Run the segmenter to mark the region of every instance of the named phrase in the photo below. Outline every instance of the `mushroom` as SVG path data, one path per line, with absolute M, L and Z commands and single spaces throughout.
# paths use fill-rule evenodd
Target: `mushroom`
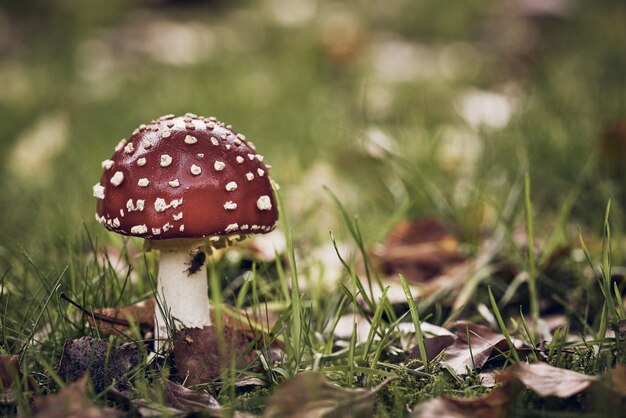
M 222 248 L 251 234 L 271 232 L 276 226 L 278 214 L 267 166 L 252 144 L 246 141 L 244 136 L 212 117 L 206 118 L 188 113 L 180 118 L 169 114 L 135 130 L 129 139 L 120 141 L 112 157 L 102 163 L 104 171 L 99 183 L 93 186 L 93 194 L 97 201 L 96 219 L 111 231 L 146 239 L 146 249 L 160 250 L 155 333 L 156 347 L 160 348 L 171 323 L 176 328 L 202 328 L 211 324 L 207 280 L 204 267 L 206 254 L 217 248 Z

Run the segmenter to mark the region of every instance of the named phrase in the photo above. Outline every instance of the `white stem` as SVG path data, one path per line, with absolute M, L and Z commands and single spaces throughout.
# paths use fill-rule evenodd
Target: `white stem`
M 189 246 L 161 248 L 157 288 L 157 303 L 155 313 L 156 320 L 155 333 L 156 342 L 155 347 L 157 351 L 163 347 L 168 335 L 168 324 L 177 328 L 183 326 L 189 328 L 199 328 L 211 325 L 207 278 L 204 266 L 204 262 L 196 271 L 189 271 L 192 259 L 189 252 Z

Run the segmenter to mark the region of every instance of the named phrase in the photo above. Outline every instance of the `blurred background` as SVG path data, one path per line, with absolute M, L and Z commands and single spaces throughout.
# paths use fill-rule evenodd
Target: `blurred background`
M 47 269 L 55 265 L 50 256 L 87 230 L 105 240 L 114 239 L 95 223 L 91 187 L 101 176 L 100 162 L 112 155 L 114 146 L 140 124 L 164 114 L 192 112 L 221 119 L 252 140 L 273 167 L 272 175 L 279 183 L 294 236 L 303 249 L 328 242 L 328 231 L 344 228 L 324 186 L 330 187 L 352 215 L 358 215 L 368 243 L 379 242 L 398 219 L 434 216 L 444 221 L 470 246 L 500 222 L 508 201 L 517 215 L 520 203 L 510 195 L 521 188 L 524 173 L 530 171 L 538 229 L 554 223 L 559 211 L 570 198 L 572 224 L 600 231 L 606 201 L 612 196 L 615 229 L 619 234 L 626 195 L 626 5 L 625 1 L 535 0 L 394 0 L 376 1 L 302 0 L 122 1 L 90 2 L 75 0 L 3 0 L 0 6 L 0 263 L 8 265 L 15 254 L 23 250 Z

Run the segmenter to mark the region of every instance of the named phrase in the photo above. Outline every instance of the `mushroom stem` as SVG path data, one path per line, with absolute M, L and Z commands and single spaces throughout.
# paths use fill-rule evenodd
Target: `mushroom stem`
M 155 331 L 156 347 L 157 351 L 165 346 L 165 341 L 168 336 L 168 332 L 181 327 L 198 328 L 211 325 L 207 278 L 204 264 L 204 257 L 197 257 L 198 251 L 205 251 L 204 246 L 195 251 L 191 251 L 189 245 L 175 246 L 168 246 L 160 247 L 160 260 L 157 287 L 157 305 L 155 311 L 156 324 Z

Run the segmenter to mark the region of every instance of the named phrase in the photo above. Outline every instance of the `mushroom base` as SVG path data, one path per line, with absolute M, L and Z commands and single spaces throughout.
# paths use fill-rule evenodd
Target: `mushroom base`
M 157 304 L 155 312 L 156 324 L 155 329 L 156 349 L 164 348 L 167 337 L 176 329 L 185 328 L 200 328 L 211 325 L 209 296 L 204 254 L 200 255 L 206 249 L 187 243 L 182 242 L 177 246 L 168 245 L 160 248 L 160 258 L 157 288 Z

